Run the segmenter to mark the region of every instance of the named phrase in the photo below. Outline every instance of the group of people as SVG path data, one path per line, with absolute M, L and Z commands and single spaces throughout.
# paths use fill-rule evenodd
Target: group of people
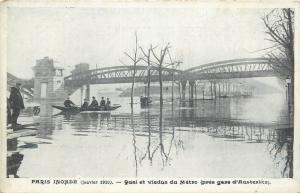
M 100 106 L 99 104 L 95 97 L 93 95 L 92 99 L 91 104 L 89 104 L 89 100 L 88 99 L 84 99 L 84 102 L 81 107 L 81 110 L 87 110 L 89 108 L 98 108 L 102 109 L 107 110 L 110 108 L 111 104 L 111 102 L 109 98 L 107 98 L 106 102 L 104 98 L 105 97 L 101 97 Z M 76 105 L 71 101 L 69 97 L 65 100 L 64 105 L 66 107 L 71 107 Z
M 19 116 L 21 110 L 25 108 L 24 106 L 24 102 L 22 96 L 20 92 L 21 87 L 21 83 L 16 83 L 16 86 L 11 88 L 10 95 L 10 96 L 7 100 L 7 124 L 12 124 L 13 129 L 14 128 L 18 125 L 17 120 Z

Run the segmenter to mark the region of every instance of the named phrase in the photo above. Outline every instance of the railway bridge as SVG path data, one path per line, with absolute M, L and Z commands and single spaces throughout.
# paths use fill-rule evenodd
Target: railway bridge
M 275 71 L 271 62 L 265 58 L 244 58 L 240 59 L 228 60 L 214 62 L 206 64 L 202 64 L 195 67 L 183 70 L 168 68 L 162 68 L 162 81 L 171 81 L 173 80 L 180 83 L 182 99 L 185 99 L 185 93 L 187 82 L 189 86 L 189 95 L 192 99 L 196 90 L 196 83 L 200 81 L 209 81 L 215 88 L 211 90 L 216 90 L 216 81 L 221 80 L 226 80 L 238 78 L 265 77 L 280 77 L 280 74 Z M 56 77 L 62 77 L 63 85 L 66 92 L 71 93 L 80 88 L 85 88 L 87 93 L 89 93 L 90 85 L 97 84 L 110 84 L 131 83 L 133 78 L 134 70 L 133 66 L 115 66 L 93 69 L 89 69 L 89 65 L 85 63 L 76 65 L 76 67 L 69 76 L 63 77 L 61 68 L 55 68 L 53 64 L 53 60 L 46 57 L 45 58 L 37 61 L 37 65 L 44 66 L 39 68 L 35 67 L 35 78 L 43 76 L 42 72 L 47 65 L 51 66 L 50 75 L 52 75 L 49 80 L 59 80 L 57 82 L 61 83 L 60 79 Z M 158 73 L 159 68 L 144 66 L 146 65 L 138 65 L 136 68 L 135 82 L 146 82 L 150 76 L 151 82 L 157 82 L 159 78 Z M 26 86 L 32 90 L 33 88 L 38 89 L 40 88 L 35 85 L 40 84 L 31 80 L 30 84 L 29 81 Z M 40 72 L 36 70 L 40 68 Z M 49 77 L 49 72 L 46 76 Z

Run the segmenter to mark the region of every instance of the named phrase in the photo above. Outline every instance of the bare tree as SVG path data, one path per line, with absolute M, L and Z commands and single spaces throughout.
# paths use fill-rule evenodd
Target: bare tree
M 141 50 L 145 58 L 146 59 L 142 59 L 147 63 L 148 66 L 147 71 L 147 96 L 148 100 L 150 96 L 150 92 L 151 76 L 151 65 L 152 61 L 150 60 L 151 56 L 151 51 L 150 47 L 147 51 L 147 53 L 144 51 L 142 47 L 140 47 Z
M 282 78 L 290 79 L 290 83 L 287 81 L 288 96 L 289 116 L 290 122 L 293 121 L 294 116 L 293 112 L 294 102 L 294 10 L 289 8 L 283 8 L 281 9 L 274 9 L 264 16 L 263 21 L 267 29 L 266 33 L 268 36 L 268 40 L 273 43 L 272 49 L 267 54 L 272 65 L 274 70 L 278 72 Z
M 159 77 L 160 93 L 160 102 L 161 108 L 163 105 L 163 96 L 162 91 L 163 87 L 162 78 L 162 73 L 164 61 L 166 55 L 169 48 L 170 48 L 169 43 L 167 45 L 163 47 L 160 51 L 160 55 L 158 57 L 157 55 L 154 50 L 154 49 L 151 44 L 151 46 L 150 49 L 152 54 L 154 57 L 156 61 L 156 62 L 151 63 L 158 68 Z
M 166 55 L 169 48 L 170 48 L 169 43 L 163 47 L 160 51 L 160 55 L 158 57 L 157 55 L 154 50 L 154 49 L 151 44 L 151 46 L 150 49 L 152 54 L 156 60 L 157 61 L 152 63 L 158 68 L 159 77 L 160 93 L 160 108 L 159 127 L 159 134 L 160 148 L 162 157 L 163 165 L 165 164 L 164 158 L 167 162 L 168 158 L 168 157 L 166 153 L 165 153 L 162 136 L 162 121 L 163 111 L 162 113 L 163 105 L 163 92 L 162 73 L 164 61 Z
M 263 21 L 267 29 L 266 33 L 268 36 L 268 40 L 273 43 L 272 49 L 267 54 L 272 64 L 274 70 L 278 72 L 283 78 L 289 78 L 291 81 L 287 84 L 288 92 L 288 100 L 289 116 L 288 114 L 289 122 L 289 127 L 287 131 L 288 133 L 286 138 L 277 148 L 277 152 L 281 152 L 283 146 L 286 146 L 288 154 L 286 161 L 285 167 L 283 171 L 283 175 L 288 171 L 288 176 L 293 178 L 293 154 L 288 152 L 293 151 L 293 143 L 294 129 L 293 125 L 294 115 L 293 116 L 294 96 L 294 10 L 289 8 L 285 8 L 281 9 L 274 9 L 270 12 L 264 16 Z
M 133 54 L 133 56 L 131 56 L 126 52 L 123 53 L 133 62 L 133 73 L 132 78 L 131 95 L 131 106 L 133 106 L 133 102 L 134 90 L 135 81 L 136 71 L 136 67 L 139 61 L 140 63 L 141 59 L 142 58 L 138 58 L 138 39 L 136 31 L 135 34 L 135 48 Z
M 133 118 L 133 105 L 134 87 L 135 83 L 136 67 L 138 62 L 141 61 L 141 58 L 138 58 L 138 39 L 136 31 L 135 33 L 135 48 L 133 54 L 133 56 L 131 56 L 126 52 L 124 52 L 125 55 L 130 58 L 133 63 L 133 73 L 132 78 L 131 95 L 131 104 L 130 102 L 131 108 L 131 125 L 133 133 L 133 144 L 135 159 L 135 175 L 137 176 L 138 169 L 136 168 L 138 167 L 137 160 L 137 152 L 136 141 L 135 130 Z
M 274 69 L 282 75 L 287 77 L 288 76 L 293 77 L 294 69 L 294 10 L 289 8 L 285 8 L 281 9 L 274 9 L 263 17 L 263 21 L 266 27 L 266 33 L 268 36 L 267 40 L 273 43 L 272 49 L 267 54 L 272 62 Z
M 167 63 L 172 66 L 172 107 L 173 107 L 174 95 L 174 69 L 175 69 L 183 62 L 181 61 L 173 61 L 172 56 L 171 58 L 171 54 L 169 50 L 169 49 L 167 50 L 169 57 L 170 63 Z M 173 111 L 173 110 L 172 108 L 172 113 Z

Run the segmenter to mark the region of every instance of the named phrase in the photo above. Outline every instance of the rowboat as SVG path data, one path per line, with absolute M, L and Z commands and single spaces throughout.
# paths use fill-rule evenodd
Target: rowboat
M 62 106 L 52 105 L 52 107 L 60 110 L 65 113 L 107 113 L 111 111 L 115 110 L 121 107 L 121 105 L 119 105 L 115 104 L 107 108 L 99 107 L 89 107 L 86 109 L 81 109 L 81 108 L 76 106 L 68 107 Z
M 52 107 L 67 113 L 67 112 L 72 113 L 76 112 L 80 112 L 80 107 L 75 106 L 69 107 L 62 106 L 52 105 Z
M 81 112 L 79 113 L 110 113 L 112 111 L 117 109 L 121 107 L 121 105 L 115 104 L 109 107 L 88 107 L 87 109 L 79 111 Z

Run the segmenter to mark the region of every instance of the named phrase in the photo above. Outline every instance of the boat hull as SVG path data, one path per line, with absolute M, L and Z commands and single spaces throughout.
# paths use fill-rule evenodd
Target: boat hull
M 62 106 L 52 105 L 52 107 L 60 110 L 65 113 L 81 113 L 79 112 L 84 113 L 108 113 L 121 107 L 121 105 L 114 105 L 108 108 L 108 109 L 101 107 L 95 107 L 91 108 L 91 107 L 88 108 L 83 110 L 79 107 L 66 107 Z
M 72 107 L 66 107 L 62 106 L 52 105 L 52 107 L 60 110 L 64 112 L 80 112 L 80 107 L 74 107 L 76 106 Z

